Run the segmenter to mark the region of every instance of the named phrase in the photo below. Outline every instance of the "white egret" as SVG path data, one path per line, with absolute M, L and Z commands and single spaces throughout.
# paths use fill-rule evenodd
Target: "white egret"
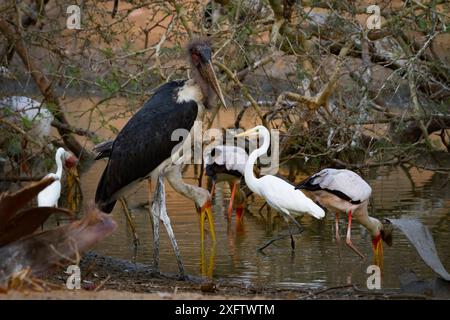
M 302 230 L 300 224 L 295 220 L 294 216 L 308 214 L 318 219 L 322 219 L 325 215 L 324 210 L 316 204 L 304 194 L 300 190 L 296 190 L 293 185 L 282 179 L 272 175 L 266 175 L 260 178 L 256 178 L 253 172 L 253 167 L 258 157 L 264 154 L 268 151 L 270 143 L 270 135 L 268 130 L 264 126 L 260 125 L 237 135 L 234 137 L 257 136 L 264 139 L 262 146 L 251 153 L 245 166 L 245 172 L 244 176 L 247 186 L 255 193 L 264 198 L 269 205 L 280 213 L 284 217 L 287 222 L 292 221 Z M 294 249 L 294 241 L 291 233 L 291 245 Z
M 56 150 L 55 160 L 57 167 L 56 173 L 50 173 L 45 176 L 45 178 L 51 177 L 56 180 L 38 194 L 38 207 L 58 207 L 58 202 L 60 197 L 61 189 L 61 182 L 63 167 L 63 161 L 66 168 L 71 168 L 75 166 L 77 162 L 76 157 L 70 152 L 61 147 Z

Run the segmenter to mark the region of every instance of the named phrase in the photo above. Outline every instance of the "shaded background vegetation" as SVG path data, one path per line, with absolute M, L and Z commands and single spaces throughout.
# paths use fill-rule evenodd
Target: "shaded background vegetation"
M 114 138 L 118 131 L 116 119 L 128 119 L 161 83 L 186 76 L 189 72 L 184 50 L 185 44 L 193 37 L 210 37 L 215 53 L 215 63 L 227 100 L 235 109 L 235 126 L 241 126 L 240 120 L 245 113 L 253 111 L 264 125 L 282 130 L 282 163 L 293 159 L 320 167 L 327 165 L 355 169 L 382 165 L 409 164 L 436 170 L 449 170 L 450 114 L 449 110 L 450 94 L 450 5 L 445 1 L 298 1 L 293 0 L 149 1 L 56 1 L 50 0 L 0 1 L 0 98 L 13 95 L 26 95 L 40 102 L 54 114 L 53 133 L 45 143 L 28 143 L 25 150 L 22 140 L 34 140 L 27 133 L 31 126 L 25 119 L 17 119 L 10 126 L 11 114 L 1 113 L 0 135 L 9 139 L 2 139 L 0 147 L 4 176 L 24 179 L 19 163 L 25 159 L 43 164 L 43 169 L 32 166 L 31 178 L 40 176 L 51 165 L 52 145 L 65 145 L 87 163 L 92 159 L 91 146 L 106 138 Z M 67 30 L 67 6 L 77 3 L 81 8 L 81 30 Z M 368 30 L 367 7 L 376 3 L 381 9 L 381 30 Z M 67 108 L 71 97 L 84 97 L 90 106 L 77 112 L 76 107 Z M 82 117 L 91 119 L 80 124 L 77 119 Z M 216 114 L 216 110 L 209 115 L 211 121 Z

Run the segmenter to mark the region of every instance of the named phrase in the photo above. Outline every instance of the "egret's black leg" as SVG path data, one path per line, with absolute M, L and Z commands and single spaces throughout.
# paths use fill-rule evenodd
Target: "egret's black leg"
M 294 223 L 298 228 L 299 230 L 299 232 L 303 232 L 304 230 L 300 223 L 297 222 L 294 217 L 293 218 L 290 214 L 288 215 L 287 215 Z
M 295 250 L 295 243 L 292 233 L 290 234 L 291 242 L 291 246 L 292 250 Z M 290 231 L 290 228 L 289 229 Z
M 292 250 L 295 250 L 295 241 L 293 237 L 292 231 L 290 226 L 289 221 L 286 221 L 288 228 L 289 234 L 291 241 L 291 246 Z

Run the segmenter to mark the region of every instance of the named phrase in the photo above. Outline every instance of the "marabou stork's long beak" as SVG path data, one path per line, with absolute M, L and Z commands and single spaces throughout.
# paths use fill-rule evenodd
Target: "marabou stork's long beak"
M 206 62 L 208 63 L 201 63 L 198 68 L 201 75 L 211 86 L 219 98 L 224 107 L 227 108 L 224 97 L 223 95 L 218 81 L 211 61 Z

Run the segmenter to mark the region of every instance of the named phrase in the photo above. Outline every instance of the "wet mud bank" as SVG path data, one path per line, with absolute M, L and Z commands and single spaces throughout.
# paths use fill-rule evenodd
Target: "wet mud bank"
M 17 291 L 11 291 L 6 294 L 0 294 L 0 299 L 192 299 L 196 300 L 207 299 L 281 299 L 300 300 L 323 299 L 389 299 L 450 299 L 448 292 L 450 283 L 439 280 L 430 281 L 418 279 L 410 276 L 406 282 L 404 288 L 384 290 L 369 290 L 353 284 L 331 287 L 278 287 L 274 285 L 256 285 L 244 283 L 231 282 L 225 279 L 210 279 L 188 275 L 184 281 L 177 274 L 163 273 L 157 274 L 150 266 L 125 260 L 108 257 L 93 252 L 89 252 L 83 256 L 80 265 L 82 279 L 80 290 L 66 290 L 65 286 L 68 276 L 63 269 L 46 276 L 44 280 L 61 288 L 45 292 Z M 440 296 L 436 296 L 435 283 L 440 283 Z

